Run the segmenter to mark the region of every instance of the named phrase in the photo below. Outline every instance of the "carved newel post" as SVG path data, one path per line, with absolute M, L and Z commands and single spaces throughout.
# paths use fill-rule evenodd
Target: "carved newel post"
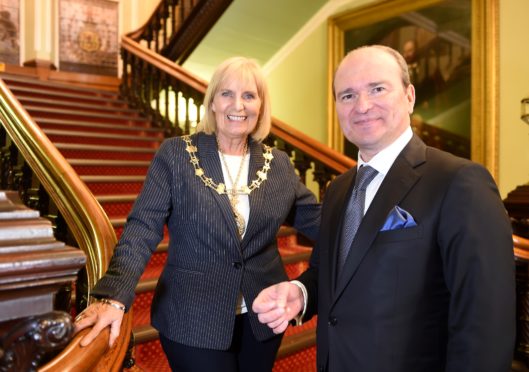
M 85 265 L 86 260 L 83 252 L 55 240 L 51 222 L 39 216 L 38 212 L 23 206 L 16 192 L 0 191 L 0 371 L 34 371 L 44 355 L 48 352 L 62 349 L 71 339 L 73 324 L 71 317 L 68 313 L 54 310 L 54 296 L 58 289 L 75 281 L 77 272 Z

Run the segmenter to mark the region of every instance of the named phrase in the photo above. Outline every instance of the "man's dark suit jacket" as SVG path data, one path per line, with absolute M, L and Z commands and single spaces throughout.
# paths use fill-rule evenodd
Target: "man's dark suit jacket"
M 307 318 L 318 312 L 317 339 L 317 361 L 319 370 L 367 372 L 453 371 L 468 372 L 506 372 L 510 370 L 515 336 L 515 309 L 514 264 L 511 227 L 493 179 L 482 166 L 427 146 L 416 135 L 399 155 L 381 185 L 360 226 L 341 274 L 336 278 L 336 257 L 344 213 L 356 174 L 354 168 L 336 179 L 327 191 L 322 210 L 322 224 L 319 238 L 311 260 L 310 269 L 299 278 L 307 287 L 309 300 Z M 398 230 L 380 231 L 391 209 L 398 205 L 412 215 L 418 226 Z
M 238 296 L 242 292 L 248 308 L 251 325 L 255 336 L 261 340 L 274 336 L 268 326 L 261 324 L 250 307 L 260 290 L 288 279 L 276 246 L 276 235 L 281 224 L 288 222 L 309 237 L 316 239 L 320 220 L 320 206 L 311 192 L 302 184 L 286 153 L 274 149 L 270 170 L 265 181 L 249 195 L 250 213 L 246 232 L 242 241 L 238 238 L 237 228 L 227 194 L 220 195 L 204 184 L 196 175 L 183 139 L 173 138 L 164 141 L 152 162 L 142 190 L 133 208 L 106 274 L 97 284 L 93 293 L 98 296 L 106 296 L 122 302 L 129 309 L 134 298 L 134 289 L 151 255 L 164 235 L 164 225 L 167 224 L 170 237 L 167 261 L 158 283 L 152 306 L 152 323 L 165 337 L 189 346 L 223 350 L 231 346 Z M 215 183 L 224 182 L 215 136 L 199 133 L 191 137 L 206 177 L 210 177 Z M 264 164 L 262 145 L 251 140 L 249 144 L 250 160 L 248 182 L 253 181 Z

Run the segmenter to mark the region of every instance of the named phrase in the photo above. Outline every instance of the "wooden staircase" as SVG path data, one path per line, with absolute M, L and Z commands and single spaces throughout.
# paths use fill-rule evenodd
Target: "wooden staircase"
M 139 111 L 128 106 L 119 96 L 117 87 L 113 90 L 104 90 L 54 83 L 24 76 L 2 74 L 1 77 L 25 108 L 88 186 L 109 217 L 119 240 L 127 216 L 141 188 L 151 159 L 164 138 L 164 129 L 154 127 Z M 170 370 L 164 357 L 158 339 L 158 334 L 150 325 L 150 305 L 157 280 L 165 263 L 167 244 L 165 239 L 153 255 L 136 289 L 137 296 L 132 308 L 133 316 L 133 334 L 136 346 L 133 355 L 136 361 L 135 370 L 156 371 Z M 314 339 L 315 319 L 303 326 L 288 329 L 280 350 L 274 371 L 312 371 L 315 367 L 315 354 Z M 289 228 L 283 228 L 278 235 L 278 245 L 289 277 L 295 277 L 306 268 L 311 248 L 298 244 L 296 232 Z

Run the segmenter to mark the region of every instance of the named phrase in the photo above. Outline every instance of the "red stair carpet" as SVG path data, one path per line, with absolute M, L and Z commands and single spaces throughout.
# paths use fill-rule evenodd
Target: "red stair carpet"
M 134 201 L 142 186 L 150 161 L 163 139 L 163 131 L 155 127 L 139 112 L 120 99 L 118 92 L 54 83 L 24 76 L 1 74 L 2 78 L 19 100 L 88 186 L 108 215 L 119 239 L 124 223 Z M 150 305 L 156 282 L 165 262 L 167 245 L 164 241 L 153 256 L 136 289 L 137 297 L 133 305 L 133 320 L 136 345 L 133 355 L 137 364 L 129 370 L 136 371 L 170 371 L 155 332 L 150 325 Z M 278 243 L 289 277 L 295 277 L 306 268 L 310 249 L 298 245 L 295 233 L 285 228 L 278 238 Z M 274 368 L 275 372 L 315 371 L 315 347 L 309 346 L 277 360 Z M 302 332 L 313 331 L 315 324 L 314 320 L 301 327 L 288 328 L 285 339 Z

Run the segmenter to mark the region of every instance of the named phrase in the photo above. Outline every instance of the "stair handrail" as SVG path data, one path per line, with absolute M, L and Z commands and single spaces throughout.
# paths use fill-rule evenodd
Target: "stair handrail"
M 150 24 L 154 23 L 155 19 L 164 12 L 164 4 L 165 0 L 161 0 L 154 10 L 150 17 L 144 22 L 144 24 L 137 29 L 125 34 L 135 40 L 140 40 L 149 36 L 145 34 Z
M 121 47 L 148 63 L 163 71 L 188 85 L 194 89 L 204 94 L 208 83 L 191 73 L 167 58 L 159 54 L 143 45 L 127 35 L 121 37 Z
M 53 201 L 64 218 L 79 247 L 87 256 L 86 268 L 88 291 L 94 286 L 98 279 L 102 277 L 107 267 L 117 240 L 115 233 L 109 220 L 102 208 L 85 184 L 55 146 L 14 96 L 1 78 L 0 81 L 0 120 L 8 135 Z M 125 315 L 120 336 L 112 348 L 101 348 L 100 344 L 108 344 L 108 336 L 103 333 L 98 336 L 98 341 L 84 348 L 79 347 L 79 341 L 83 334 L 76 335 L 71 343 L 72 347 L 66 349 L 56 358 L 63 358 L 67 354 L 72 365 L 85 359 L 81 356 L 86 354 L 100 363 L 104 361 L 105 367 L 117 365 L 116 370 L 122 364 L 114 361 L 122 361 L 127 350 L 130 334 L 131 326 L 130 313 Z M 56 369 L 44 366 L 46 371 L 65 370 L 63 364 Z
M 297 148 L 304 153 L 315 157 L 327 167 L 338 173 L 342 173 L 356 165 L 356 161 L 327 146 L 289 125 L 273 117 L 271 133 L 281 138 L 287 143 Z M 204 96 L 208 83 L 161 55 L 142 45 L 125 34 L 121 41 L 122 48 L 149 64 L 164 72 L 200 93 Z
M 181 64 L 185 61 L 222 14 L 234 0 L 161 0 L 148 20 L 139 28 L 126 34 L 129 37 L 138 42 L 145 41 L 149 48 Z
M 528 261 L 529 261 L 529 239 L 520 236 L 515 234 L 513 234 L 513 238 L 514 252 L 516 258 L 521 260 Z
M 87 254 L 88 284 L 91 289 L 105 271 L 117 240 L 110 221 L 97 201 L 80 177 L 14 96 L 4 82 L 0 78 L 0 117 L 7 132 L 60 211 L 64 216 L 79 246 Z

